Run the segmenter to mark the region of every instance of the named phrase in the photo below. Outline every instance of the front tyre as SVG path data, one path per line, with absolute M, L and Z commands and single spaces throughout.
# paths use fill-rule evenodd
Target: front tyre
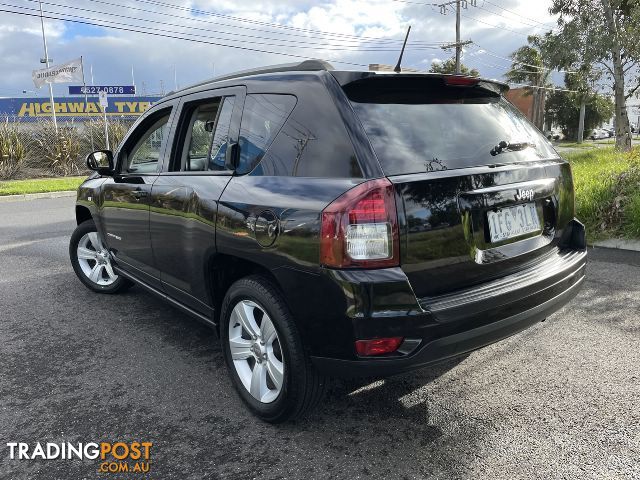
M 69 246 L 69 254 L 74 271 L 82 283 L 91 290 L 101 293 L 114 293 L 128 289 L 133 284 L 128 280 L 114 273 L 111 259 L 111 255 L 100 237 L 93 220 L 87 220 L 79 225 L 72 234 Z
M 225 360 L 234 385 L 245 404 L 258 418 L 271 423 L 279 423 L 302 416 L 316 405 L 324 392 L 327 380 L 314 369 L 305 353 L 297 328 L 280 292 L 268 279 L 256 275 L 239 280 L 230 287 L 223 302 L 221 312 L 221 338 Z

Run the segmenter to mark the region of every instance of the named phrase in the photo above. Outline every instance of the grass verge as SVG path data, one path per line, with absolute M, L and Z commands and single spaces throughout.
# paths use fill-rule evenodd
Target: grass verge
M 0 196 L 24 194 L 76 190 L 80 184 L 84 181 L 86 177 L 81 177 L 40 178 L 36 179 L 0 181 Z
M 616 152 L 612 147 L 569 153 L 564 156 L 571 163 L 573 172 L 576 198 L 576 216 L 585 223 L 590 241 L 606 238 L 619 237 L 640 239 L 640 148 L 635 148 L 629 153 Z

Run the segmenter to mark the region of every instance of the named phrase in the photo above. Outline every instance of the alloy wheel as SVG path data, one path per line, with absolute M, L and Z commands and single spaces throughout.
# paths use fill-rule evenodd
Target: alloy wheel
M 245 389 L 257 400 L 263 403 L 270 403 L 276 400 L 282 389 L 284 380 L 284 358 L 278 335 L 273 323 L 264 309 L 253 301 L 247 300 L 241 300 L 235 306 L 231 313 L 229 320 L 228 338 L 231 356 L 236 371 Z
M 77 247 L 77 255 L 78 263 L 82 271 L 90 281 L 98 285 L 105 286 L 112 285 L 118 278 L 112 267 L 110 254 L 108 250 L 102 242 L 97 232 L 89 232 L 81 237 Z

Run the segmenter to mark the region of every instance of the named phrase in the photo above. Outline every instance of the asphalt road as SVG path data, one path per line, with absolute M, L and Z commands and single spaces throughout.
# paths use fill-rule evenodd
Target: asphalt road
M 67 242 L 74 225 L 72 198 L 0 203 L 0 479 L 148 478 L 137 475 L 98 474 L 98 461 L 9 460 L 7 442 L 48 442 L 153 441 L 151 475 L 152 479 L 255 478 L 355 479 L 359 478 L 510 479 L 640 479 L 640 255 L 602 250 L 592 252 L 586 287 L 570 305 L 527 331 L 475 353 L 462 361 L 376 383 L 336 382 L 318 410 L 303 421 L 276 427 L 256 421 L 242 406 L 228 381 L 220 349 L 210 330 L 137 288 L 117 297 L 92 294 L 76 279 L 68 261 Z

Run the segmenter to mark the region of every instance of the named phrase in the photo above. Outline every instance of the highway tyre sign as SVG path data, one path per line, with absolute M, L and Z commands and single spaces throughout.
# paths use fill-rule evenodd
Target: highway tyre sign
M 110 95 L 135 95 L 136 92 L 135 85 L 122 85 L 118 86 L 114 85 L 96 85 L 86 86 L 77 85 L 73 86 L 69 86 L 69 95 L 94 95 L 103 91 Z

